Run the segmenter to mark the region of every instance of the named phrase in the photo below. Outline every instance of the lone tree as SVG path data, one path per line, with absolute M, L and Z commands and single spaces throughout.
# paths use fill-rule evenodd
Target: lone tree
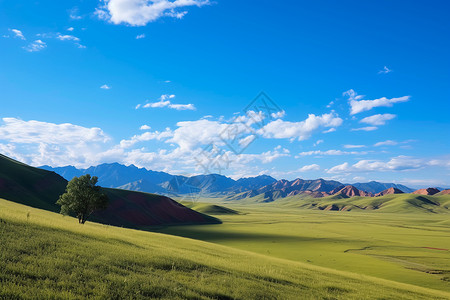
M 76 215 L 80 224 L 84 224 L 88 218 L 94 211 L 107 208 L 108 200 L 106 195 L 101 192 L 101 187 L 96 186 L 98 179 L 95 175 L 92 177 L 88 174 L 82 176 L 73 178 L 67 185 L 65 193 L 61 195 L 56 203 L 61 206 L 61 214 L 66 215 L 73 213 Z

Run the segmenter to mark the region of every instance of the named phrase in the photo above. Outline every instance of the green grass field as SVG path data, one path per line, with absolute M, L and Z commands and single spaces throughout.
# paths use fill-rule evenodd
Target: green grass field
M 206 242 L 167 235 L 114 227 L 89 222 L 80 226 L 75 219 L 0 199 L 0 298 L 13 299 L 75 299 L 85 297 L 101 299 L 161 298 L 166 299 L 386 299 L 446 299 L 450 297 L 449 293 L 362 275 L 315 266 L 311 264 L 276 258 Z M 242 232 L 234 228 L 227 237 L 222 234 L 222 240 L 254 243 L 258 238 L 262 244 L 268 237 L 256 229 L 259 222 L 262 229 L 272 221 L 261 219 L 263 212 L 245 215 L 226 214 L 226 224 L 203 227 L 212 234 L 244 221 L 242 217 L 247 216 L 251 218 L 247 225 L 241 223 Z M 283 232 L 281 240 L 290 241 Z M 199 230 L 199 226 L 188 226 L 193 230 Z M 269 239 L 275 239 L 275 233 L 270 233 Z M 262 248 L 249 250 L 262 253 Z
M 275 257 L 313 264 L 319 266 L 357 273 L 449 292 L 450 286 L 450 214 L 446 213 L 437 214 L 411 209 L 412 213 L 391 213 L 382 211 L 326 211 L 297 208 L 287 201 L 282 205 L 269 204 L 243 205 L 228 203 L 223 205 L 241 213 L 220 215 L 223 224 L 202 226 L 170 227 L 157 230 L 160 232 L 202 240 Z M 386 197 L 389 201 L 385 211 L 390 211 L 394 205 L 401 206 L 405 204 L 403 195 L 395 204 L 391 196 Z M 208 205 L 199 203 L 185 204 L 193 208 Z M 354 199 L 355 203 L 380 199 Z M 444 204 L 448 203 L 448 198 L 441 198 Z

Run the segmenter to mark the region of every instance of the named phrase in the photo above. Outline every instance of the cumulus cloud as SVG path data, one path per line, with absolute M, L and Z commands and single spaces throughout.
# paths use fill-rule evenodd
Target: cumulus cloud
M 177 0 L 173 1 L 165 0 L 103 0 L 101 6 L 96 9 L 95 13 L 100 19 L 108 21 L 115 24 L 127 24 L 133 26 L 143 26 L 164 16 L 181 19 L 187 14 L 187 11 L 182 9 L 192 6 L 199 7 L 210 4 L 209 0 Z
M 375 115 L 363 118 L 364 119 L 360 120 L 360 123 L 365 123 L 367 124 L 376 126 L 385 125 L 387 121 L 394 119 L 397 116 L 394 114 L 377 114 Z
M 146 37 L 146 35 L 144 34 L 140 34 L 136 36 L 136 39 L 142 39 Z
M 96 162 L 96 156 L 102 152 L 101 145 L 104 145 L 110 141 L 110 137 L 104 133 L 101 129 L 96 127 L 89 128 L 67 123 L 59 124 L 30 120 L 32 121 L 26 121 L 14 118 L 2 118 L 3 123 L 0 127 L 0 144 L 2 144 L 2 151 L 9 149 L 12 157 L 33 165 L 37 165 L 50 164 L 59 166 L 73 164 L 85 164 L 89 165 Z M 5 150 L 5 144 L 9 146 Z
M 167 107 L 171 109 L 180 110 L 196 110 L 196 107 L 192 104 L 177 104 L 171 103 L 171 99 L 173 99 L 177 96 L 173 95 L 165 94 L 160 96 L 159 101 L 155 102 L 152 102 L 144 104 L 139 104 L 135 107 L 136 109 L 143 108 L 160 108 Z
M 11 32 L 14 33 L 14 36 L 23 40 L 26 40 L 25 36 L 23 35 L 22 31 L 21 31 L 17 29 L 10 29 Z
M 37 52 L 42 50 L 46 48 L 47 46 L 47 44 L 41 40 L 39 39 L 22 48 L 25 50 L 29 52 Z
M 404 156 L 400 156 L 392 158 L 388 161 L 372 160 L 361 160 L 356 163 L 351 165 L 347 162 L 333 167 L 327 170 L 327 173 L 341 173 L 364 172 L 374 172 L 397 171 L 416 170 L 421 168 L 427 165 L 423 160 L 415 158 Z
M 106 84 L 103 85 L 99 87 L 102 89 L 108 90 L 111 89 L 111 86 L 110 86 Z
M 138 129 L 143 130 L 150 130 L 151 128 L 151 127 L 147 125 L 143 125 Z
M 140 142 L 154 140 L 159 140 L 173 136 L 173 132 L 168 128 L 165 131 L 161 132 L 157 131 L 153 132 L 146 132 L 142 134 L 138 135 L 134 135 L 131 139 L 127 140 L 122 140 L 120 143 L 120 147 L 124 148 L 128 148 Z
M 307 139 L 318 129 L 324 127 L 337 127 L 342 124 L 343 120 L 334 113 L 330 113 L 328 114 L 324 114 L 320 116 L 317 116 L 313 114 L 309 114 L 307 119 L 303 121 L 299 122 L 294 122 L 284 121 L 280 119 L 275 120 L 269 123 L 262 128 L 259 132 L 262 136 L 266 138 L 287 139 L 296 139 L 300 141 Z
M 0 126 L 0 139 L 6 140 L 17 143 L 38 143 L 43 142 L 51 144 L 64 144 L 71 143 L 75 140 L 90 141 L 100 141 L 105 142 L 111 139 L 98 127 L 88 128 L 68 123 L 58 124 L 43 122 L 33 120 L 29 121 L 25 121 L 15 118 L 3 118 L 3 125 Z
M 366 111 L 370 110 L 376 107 L 392 107 L 396 103 L 406 102 L 410 100 L 410 96 L 404 96 L 397 98 L 393 98 L 389 99 L 385 97 L 373 100 L 362 100 L 366 96 L 359 95 L 352 89 L 344 92 L 344 96 L 348 96 L 348 100 L 351 108 L 349 113 L 352 115 L 360 113 Z

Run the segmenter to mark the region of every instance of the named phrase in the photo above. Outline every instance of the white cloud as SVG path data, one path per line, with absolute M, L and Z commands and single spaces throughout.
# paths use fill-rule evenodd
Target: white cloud
M 399 156 L 393 158 L 388 161 L 370 160 L 361 160 L 356 163 L 351 165 L 346 162 L 342 164 L 333 167 L 327 170 L 327 173 L 336 173 L 369 172 L 399 171 L 414 170 L 419 169 L 425 166 L 426 164 L 423 160 L 409 157 L 405 156 Z
M 390 69 L 386 66 L 384 66 L 383 69 L 378 72 L 378 74 L 387 74 L 393 71 L 393 70 Z
M 75 20 L 79 20 L 83 18 L 79 15 L 79 9 L 76 7 L 73 8 L 69 10 L 69 15 L 70 19 Z
M 74 27 L 70 27 L 66 29 L 68 30 L 66 31 L 70 31 L 70 32 L 74 31 Z
M 363 118 L 364 119 L 360 120 L 360 123 L 365 123 L 367 124 L 376 126 L 385 125 L 386 122 L 395 118 L 397 116 L 394 114 L 377 114 L 375 115 Z
M 31 120 L 32 121 L 25 121 L 14 118 L 3 118 L 4 125 L 0 125 L 0 139 L 16 143 L 35 143 L 62 144 L 73 143 L 74 140 L 91 141 L 98 141 L 105 142 L 111 139 L 98 127 L 88 128 L 75 125 L 69 123 L 59 124 L 50 123 Z
M 381 142 L 376 142 L 378 143 L 374 144 L 375 147 L 384 146 L 391 146 L 398 145 L 399 143 L 395 141 L 389 140 L 388 140 Z
M 323 140 L 317 140 L 313 145 L 313 146 L 317 146 L 325 141 Z
M 156 102 L 152 102 L 144 104 L 139 104 L 135 107 L 136 109 L 143 108 L 161 108 L 166 107 L 177 110 L 196 110 L 196 107 L 192 104 L 173 104 L 170 99 L 174 99 L 175 95 L 164 94 L 158 99 L 160 100 Z
M 150 130 L 151 128 L 151 127 L 147 125 L 143 125 L 138 129 L 143 130 Z
M 170 101 L 168 100 L 159 100 L 161 101 L 150 103 L 148 103 L 142 106 L 144 108 L 159 108 L 166 107 L 170 105 Z
M 138 135 L 134 135 L 131 139 L 127 140 L 122 140 L 120 143 L 120 147 L 123 148 L 128 148 L 140 142 L 154 140 L 159 140 L 174 136 L 173 135 L 173 133 L 168 127 L 165 131 L 161 132 L 156 131 L 154 132 L 146 132 L 142 134 Z
M 350 144 L 342 146 L 347 149 L 353 149 L 360 148 L 364 148 L 367 146 L 363 145 L 353 145 Z
M 348 151 L 336 150 L 332 149 L 332 150 L 323 151 L 321 150 L 307 151 L 299 153 L 299 155 L 297 158 L 301 156 L 309 156 L 314 155 L 323 156 L 327 156 L 346 155 L 362 155 L 367 154 L 367 152 L 355 151 Z
M 279 111 L 275 113 L 271 113 L 271 117 L 274 119 L 276 119 L 283 118 L 286 114 L 284 110 L 280 111 Z
M 351 129 L 351 131 L 373 131 L 378 129 L 378 127 L 372 126 L 367 126 L 369 127 L 355 128 Z
M 317 116 L 313 114 L 309 114 L 307 119 L 303 121 L 299 122 L 294 122 L 284 121 L 280 119 L 275 120 L 269 123 L 262 128 L 259 132 L 262 136 L 266 138 L 286 139 L 298 139 L 299 141 L 304 140 L 310 137 L 314 131 L 322 127 L 336 127 L 342 124 L 343 120 L 334 113 L 330 113 L 328 114 L 324 114 L 320 116 Z
M 405 96 L 397 98 L 393 98 L 389 99 L 385 97 L 373 100 L 362 100 L 364 96 L 363 95 L 359 95 L 352 89 L 345 92 L 344 91 L 344 95 L 347 96 L 351 107 L 350 114 L 352 115 L 366 111 L 370 110 L 376 107 L 392 107 L 396 103 L 406 102 L 410 100 L 410 96 Z
M 171 104 L 167 107 L 177 110 L 196 110 L 195 106 L 192 104 Z
M 298 172 L 305 172 L 312 171 L 316 171 L 320 170 L 320 166 L 316 164 L 312 164 L 310 165 L 306 165 L 302 167 L 299 170 L 298 168 Z
M 14 151 L 11 156 L 24 162 L 34 165 L 50 164 L 59 166 L 64 165 L 91 165 L 97 162 L 97 158 L 102 151 L 101 147 L 111 140 L 99 127 L 88 128 L 68 123 L 58 124 L 36 121 L 25 121 L 14 118 L 3 118 L 3 125 L 0 126 L 0 143 L 3 142 L 9 145 L 9 149 Z M 2 149 L 4 152 L 5 145 Z
M 146 35 L 144 34 L 140 34 L 136 36 L 136 39 L 142 39 L 146 37 Z
M 166 16 L 180 19 L 188 12 L 180 9 L 191 6 L 195 6 L 199 7 L 210 4 L 209 0 L 176 0 L 172 1 L 166 0 L 103 0 L 103 4 L 96 9 L 95 13 L 100 19 L 109 21 L 115 24 L 119 24 L 123 23 L 134 26 L 144 26 L 151 22 L 155 21 L 160 18 Z
M 108 90 L 111 89 L 111 86 L 109 86 L 106 84 L 103 85 L 99 87 L 102 89 Z
M 47 46 L 47 44 L 41 40 L 38 39 L 28 45 L 28 46 L 22 48 L 29 52 L 37 52 L 42 50 L 46 48 Z
M 19 38 L 23 40 L 27 40 L 26 39 L 23 34 L 22 31 L 21 31 L 17 29 L 10 29 L 10 31 L 14 33 L 15 37 Z
M 329 133 L 337 131 L 336 130 L 336 128 L 331 128 L 322 132 L 325 133 Z
M 77 42 L 81 40 L 79 38 L 72 35 L 66 35 L 58 33 L 56 36 L 56 38 L 62 41 L 73 41 Z

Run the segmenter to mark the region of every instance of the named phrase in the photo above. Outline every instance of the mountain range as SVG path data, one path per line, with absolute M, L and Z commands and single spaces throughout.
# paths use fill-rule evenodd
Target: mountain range
M 347 197 L 360 196 L 369 197 L 382 196 L 388 194 L 411 193 L 415 190 L 403 185 L 392 183 L 384 183 L 373 181 L 363 183 L 345 184 L 337 181 L 321 179 L 311 180 L 297 179 L 290 181 L 284 179 L 278 180 L 270 176 L 263 175 L 235 180 L 226 176 L 215 174 L 189 176 L 173 175 L 168 173 L 149 170 L 132 165 L 128 166 L 117 163 L 110 163 L 84 169 L 78 169 L 71 166 L 53 168 L 49 166 L 43 166 L 39 168 L 54 172 L 69 180 L 76 176 L 87 174 L 99 177 L 99 184 L 106 187 L 151 193 L 155 193 L 168 196 L 180 196 L 190 194 L 196 194 L 211 197 L 224 197 L 230 200 L 238 200 L 262 195 L 268 201 L 300 194 L 306 195 L 316 198 L 339 194 Z M 424 189 L 426 195 L 428 190 L 432 193 L 440 192 L 438 190 Z

